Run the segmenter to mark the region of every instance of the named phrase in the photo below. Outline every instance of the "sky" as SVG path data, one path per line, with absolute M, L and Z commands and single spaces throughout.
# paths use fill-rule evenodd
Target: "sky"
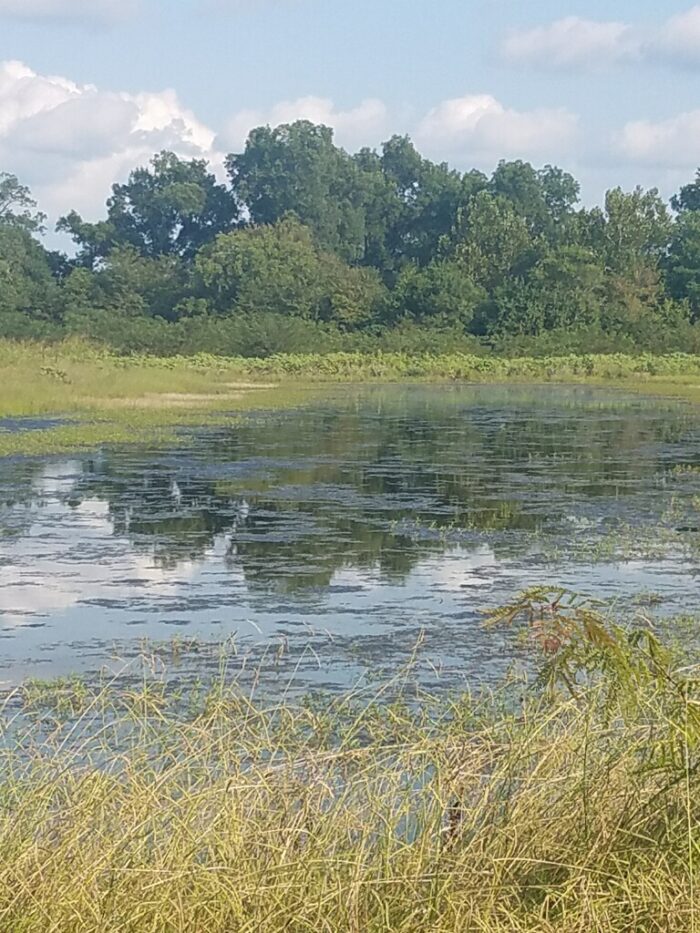
M 461 169 L 493 170 L 499 159 L 524 158 L 538 165 L 557 164 L 577 175 L 585 203 L 599 203 L 608 187 L 656 186 L 667 197 L 692 178 L 700 162 L 700 6 L 670 0 L 425 0 L 145 0 L 0 0 L 0 171 L 12 172 L 29 185 L 51 222 L 73 208 L 91 220 L 101 218 L 111 186 L 164 147 L 186 157 L 205 157 L 220 174 L 225 153 L 240 150 L 251 127 L 306 118 L 334 127 L 337 141 L 351 152 L 365 145 L 376 146 L 395 133 L 410 134 L 423 154 Z

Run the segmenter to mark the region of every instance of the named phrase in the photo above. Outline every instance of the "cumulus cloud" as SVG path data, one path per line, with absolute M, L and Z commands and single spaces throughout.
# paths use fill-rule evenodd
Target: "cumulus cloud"
M 134 13 L 138 6 L 138 0 L 0 0 L 0 19 L 11 18 L 30 20 L 81 21 L 91 22 L 116 20 Z
M 416 135 L 417 142 L 428 151 L 445 157 L 466 156 L 478 163 L 509 156 L 533 158 L 540 156 L 551 157 L 568 149 L 576 138 L 578 125 L 577 117 L 565 109 L 539 109 L 528 111 L 509 109 L 492 96 L 483 94 L 467 96 L 443 102 L 429 112 L 419 124 Z
M 383 102 L 377 99 L 367 99 L 354 108 L 347 110 L 338 109 L 332 100 L 322 97 L 309 96 L 295 100 L 279 102 L 267 110 L 241 110 L 230 119 L 220 138 L 222 148 L 241 150 L 251 129 L 264 125 L 274 126 L 303 119 L 333 127 L 337 143 L 350 148 L 377 142 L 386 129 L 387 119 L 387 109 Z
M 91 84 L 79 84 L 65 77 L 40 74 L 19 61 L 0 62 L 0 167 L 17 175 L 29 186 L 52 221 L 73 208 L 91 220 L 101 217 L 113 183 L 126 177 L 133 167 L 147 163 L 154 153 L 167 148 L 184 157 L 208 158 L 216 172 L 222 172 L 223 152 L 241 150 L 251 129 L 262 124 L 277 125 L 303 119 L 333 127 L 339 144 L 353 150 L 362 145 L 377 145 L 393 131 L 410 132 L 421 148 L 434 157 L 484 167 L 501 157 L 554 158 L 568 150 L 577 135 L 577 118 L 564 109 L 511 110 L 490 95 L 474 95 L 442 102 L 418 121 L 398 120 L 379 99 L 368 99 L 349 109 L 341 109 L 330 99 L 312 96 L 278 103 L 264 110 L 239 110 L 219 136 L 182 105 L 173 89 L 155 93 L 126 93 L 103 90 Z
M 700 5 L 696 5 L 687 11 L 672 17 L 665 23 L 657 35 L 651 39 L 648 45 L 648 51 L 651 57 L 662 59 L 670 63 L 685 65 L 700 65 Z
M 513 63 L 544 69 L 591 69 L 603 66 L 641 62 L 686 66 L 700 66 L 700 5 L 695 5 L 686 11 L 672 16 L 656 27 L 613 21 L 595 21 L 572 16 L 541 26 L 513 33 L 503 41 L 501 50 L 504 58 Z
M 613 21 L 603 22 L 584 19 L 572 16 L 557 21 L 547 25 L 511 34 L 504 42 L 502 49 L 504 56 L 510 61 L 545 68 L 572 68 L 596 66 L 631 60 L 639 56 L 639 40 L 633 29 L 626 23 Z
M 167 148 L 183 156 L 215 158 L 213 133 L 180 103 L 175 91 L 135 94 L 102 91 L 93 85 L 81 85 L 62 77 L 39 74 L 19 61 L 0 62 L 0 163 L 4 169 L 16 173 L 28 184 L 53 218 L 74 207 L 91 219 L 100 215 L 112 184 L 136 165 L 145 163 L 156 151 Z
M 700 148 L 700 110 L 692 110 L 657 122 L 645 120 L 633 121 L 626 124 L 614 140 L 614 147 L 620 155 L 630 160 L 664 168 L 694 168 L 697 164 L 697 153 Z

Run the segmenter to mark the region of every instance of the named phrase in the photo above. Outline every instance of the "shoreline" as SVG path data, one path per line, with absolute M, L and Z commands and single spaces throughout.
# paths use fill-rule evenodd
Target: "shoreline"
M 378 353 L 374 354 L 344 353 L 272 356 L 266 360 L 204 356 L 163 358 L 147 356 L 123 357 L 77 341 L 51 346 L 0 341 L 0 380 L 5 388 L 0 400 L 0 426 L 2 421 L 44 418 L 60 419 L 62 424 L 30 431 L 0 431 L 0 457 L 49 455 L 91 449 L 107 444 L 175 442 L 178 428 L 227 423 L 239 416 L 267 409 L 280 410 L 304 403 L 329 385 L 450 384 L 578 385 L 620 390 L 695 403 L 700 403 L 700 357 L 683 354 L 618 354 L 547 357 L 514 357 Z

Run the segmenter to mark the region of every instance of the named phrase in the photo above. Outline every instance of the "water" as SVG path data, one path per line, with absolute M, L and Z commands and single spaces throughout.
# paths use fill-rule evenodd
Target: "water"
M 0 460 L 0 683 L 13 684 L 28 676 L 48 677 L 75 671 L 124 670 L 143 649 L 173 657 L 167 645 L 174 636 L 188 644 L 177 652 L 177 676 L 188 678 L 220 663 L 213 645 L 229 639 L 235 668 L 261 669 L 271 690 L 374 684 L 402 669 L 422 639 L 414 675 L 435 690 L 498 679 L 519 654 L 512 634 L 483 630 L 481 609 L 505 602 L 525 586 L 541 583 L 563 585 L 609 601 L 621 616 L 645 613 L 644 594 L 652 599 L 656 616 L 672 616 L 696 609 L 700 542 L 700 417 L 687 405 L 582 388 L 434 387 L 331 388 L 298 410 L 262 413 L 226 426 L 187 432 L 186 443 L 169 449 L 110 449 L 82 457 Z

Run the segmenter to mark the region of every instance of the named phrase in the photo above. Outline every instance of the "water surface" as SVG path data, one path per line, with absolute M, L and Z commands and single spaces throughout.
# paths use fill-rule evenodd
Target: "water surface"
M 699 590 L 695 542 L 700 536 L 700 419 L 690 406 L 607 391 L 566 387 L 336 387 L 297 410 L 262 413 L 226 426 L 188 431 L 184 443 L 169 449 L 112 448 L 71 458 L 0 459 L 0 681 L 10 685 L 29 675 L 45 677 L 73 671 L 116 670 L 144 648 L 176 638 L 199 640 L 179 658 L 181 677 L 219 663 L 205 643 L 235 642 L 239 665 L 261 666 L 272 684 L 331 688 L 386 678 L 407 662 L 421 639 L 417 677 L 437 688 L 498 679 L 519 652 L 512 635 L 483 630 L 481 609 L 504 602 L 525 586 L 540 583 L 563 585 L 609 601 L 620 615 L 635 616 L 651 601 L 657 614 L 670 616 L 695 609 Z

